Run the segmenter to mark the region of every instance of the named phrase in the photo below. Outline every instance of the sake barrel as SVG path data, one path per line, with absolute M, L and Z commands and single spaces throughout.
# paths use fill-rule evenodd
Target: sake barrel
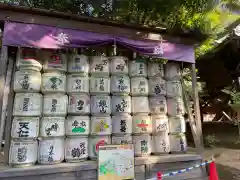
M 84 55 L 72 54 L 69 56 L 68 63 L 68 72 L 71 73 L 79 73 L 84 75 L 88 75 L 89 71 L 89 66 L 88 57 Z
M 38 93 L 16 93 L 15 96 L 13 112 L 13 116 L 41 116 L 42 112 L 42 95 Z
M 168 133 L 159 133 L 161 134 L 154 135 L 152 138 L 152 153 L 155 154 L 169 153 L 170 151 L 170 144 L 169 137 Z
M 170 80 L 175 80 L 173 79 L 178 80 L 180 79 L 180 64 L 174 63 L 167 63 L 165 66 L 165 79 Z
M 67 113 L 67 109 L 68 99 L 67 95 L 57 94 L 46 94 L 45 96 L 44 94 L 44 99 L 43 112 L 44 116 L 65 116 Z
M 186 131 L 186 123 L 184 117 L 180 115 L 176 116 L 170 116 L 169 119 L 169 127 L 170 133 L 185 133 Z
M 152 118 L 153 130 L 153 134 L 164 133 L 162 132 L 168 133 L 169 131 L 169 124 L 168 117 L 165 115 L 153 115 Z
M 42 83 L 41 90 L 44 94 L 47 93 L 58 93 L 56 92 L 62 93 L 66 92 L 66 75 L 61 73 L 55 72 L 51 72 L 53 73 L 43 73 L 42 76 Z
M 151 77 L 157 77 L 155 76 L 160 77 L 164 77 L 164 69 L 163 64 L 159 63 L 155 63 L 149 62 L 148 65 L 148 76 Z
M 174 98 L 167 98 L 167 103 L 168 115 L 171 116 L 181 115 L 184 114 L 184 106 L 183 99 L 181 97 L 178 97 Z
M 41 119 L 40 132 L 40 136 L 43 137 L 60 137 L 65 135 L 65 117 L 44 117 Z
M 166 82 L 167 96 L 170 97 L 182 97 L 182 86 L 180 81 L 168 81 Z
M 91 135 L 111 135 L 112 131 L 112 124 L 111 117 L 109 116 L 92 116 L 91 119 L 91 129 L 90 127 L 91 131 Z
M 131 97 L 129 96 L 112 96 L 112 113 L 115 114 L 122 113 L 126 113 L 130 114 L 131 112 Z
M 64 54 L 60 52 L 55 52 L 51 50 L 43 50 L 41 51 L 41 55 L 43 62 L 43 68 L 44 72 L 56 71 L 60 71 L 65 72 L 67 71 L 67 56 Z
M 37 140 L 21 140 L 17 139 L 19 140 L 11 140 L 10 148 L 9 153 L 9 163 L 10 165 L 19 167 L 26 166 L 30 166 L 35 164 L 37 160 L 38 143 Z
M 56 164 L 61 163 L 64 159 L 64 138 L 62 137 L 50 137 L 52 138 L 47 137 L 49 138 L 44 138 L 40 139 L 39 143 L 38 152 L 38 163 L 41 164 Z
M 149 92 L 148 80 L 146 78 L 142 77 L 133 77 L 135 78 L 131 78 L 131 92 L 132 96 L 145 95 L 147 96 Z
M 91 96 L 91 114 L 95 115 L 100 114 L 111 114 L 111 103 L 110 96 L 99 95 L 97 96 Z
M 128 59 L 127 57 L 119 56 L 112 56 L 114 57 L 110 57 L 111 61 L 110 67 L 111 73 L 112 74 L 128 74 Z
M 67 92 L 70 93 L 89 93 L 89 77 L 85 76 L 81 76 L 81 74 L 72 74 L 67 76 Z
M 135 135 L 133 136 L 134 152 L 135 156 L 148 156 L 150 155 L 152 151 L 152 147 L 151 136 L 149 135 Z
M 41 73 L 39 72 L 34 71 L 30 70 L 26 70 L 24 71 L 17 71 L 14 78 L 14 91 L 17 92 L 39 92 L 41 87 Z
M 187 143 L 185 134 L 171 134 L 169 135 L 170 141 L 170 151 L 174 153 L 175 152 L 186 152 L 187 150 Z
M 111 93 L 113 94 L 120 95 L 118 94 L 122 95 L 129 94 L 130 92 L 130 78 L 127 76 L 112 76 L 111 79 Z
M 39 117 L 14 117 L 12 122 L 11 137 L 14 138 L 26 138 L 30 139 L 37 138 L 39 133 Z
M 165 96 L 157 96 L 153 97 L 149 97 L 149 102 L 150 110 L 151 114 L 167 114 L 167 102 Z
M 133 114 L 140 113 L 148 113 L 150 112 L 149 105 L 148 97 L 132 97 L 132 110 Z
M 139 76 L 143 76 L 146 77 L 147 75 L 147 64 L 143 62 L 130 61 L 130 64 L 129 73 L 131 77 Z
M 68 114 L 79 115 L 84 114 L 82 115 L 86 114 L 86 115 L 90 113 L 90 97 L 88 95 L 82 94 L 70 94 L 69 96 L 68 113 Z
M 109 75 L 109 61 L 107 57 L 103 56 L 94 56 L 90 58 L 90 73 L 93 75 Z
M 149 94 L 152 95 L 156 96 L 157 94 L 157 96 L 160 95 L 166 95 L 166 84 L 165 80 L 164 80 L 160 77 L 151 77 L 153 78 L 149 78 Z
M 65 160 L 68 162 L 77 162 L 85 160 L 88 158 L 88 138 L 86 137 L 80 137 L 76 136 L 74 137 L 70 137 L 66 138 L 65 143 Z
M 16 61 L 17 59 L 16 65 L 17 69 L 21 70 L 22 71 L 28 70 L 41 71 L 42 67 L 42 63 L 40 59 L 38 58 L 38 54 L 36 49 L 24 48 L 19 48 L 17 54 Z
M 67 136 L 88 136 L 90 132 L 90 120 L 89 116 L 68 116 L 65 125 L 65 131 Z
M 110 81 L 109 77 L 91 77 L 90 82 L 90 93 L 93 94 L 100 94 L 98 93 L 105 94 L 109 94 L 110 92 Z
M 119 136 L 112 136 L 112 144 L 132 144 L 133 140 L 132 141 L 132 136 L 130 135 L 123 135 Z
M 89 141 L 89 155 L 90 159 L 97 159 L 98 155 L 99 146 L 101 146 L 111 144 L 111 140 L 110 136 L 90 136 Z
M 128 114 L 120 114 L 112 116 L 112 134 L 119 135 L 128 134 L 132 134 L 132 116 Z
M 148 134 L 152 133 L 152 121 L 150 117 L 151 116 L 145 115 L 136 115 L 132 117 L 133 121 L 133 134 Z

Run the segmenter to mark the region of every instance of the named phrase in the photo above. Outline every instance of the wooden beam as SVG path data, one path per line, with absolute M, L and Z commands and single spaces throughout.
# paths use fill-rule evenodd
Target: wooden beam
M 197 152 L 202 156 L 203 156 L 204 148 L 203 143 L 202 128 L 201 117 L 200 110 L 199 99 L 197 87 L 196 71 L 196 67 L 195 64 L 193 64 L 191 65 L 192 75 L 192 86 L 193 92 L 194 108 L 195 116 L 195 120 L 197 131 L 198 143 Z

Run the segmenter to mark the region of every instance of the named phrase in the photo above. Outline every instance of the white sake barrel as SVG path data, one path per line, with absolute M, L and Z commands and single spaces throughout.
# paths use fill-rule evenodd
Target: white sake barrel
M 86 115 L 90 113 L 90 97 L 88 95 L 82 94 L 72 94 L 70 95 L 69 96 L 68 113 L 69 114 L 79 115 L 84 114 L 82 115 L 86 114 Z
M 99 146 L 101 146 L 111 144 L 111 137 L 109 136 L 90 136 L 89 141 L 89 155 L 90 159 L 96 159 L 98 156 L 98 152 Z
M 150 110 L 151 114 L 167 114 L 167 102 L 165 96 L 157 96 L 153 97 L 149 97 L 149 102 Z
M 166 83 L 167 97 L 178 97 L 176 96 L 182 97 L 182 86 L 180 81 L 167 81 Z
M 149 105 L 148 97 L 132 97 L 132 111 L 134 114 L 139 113 L 148 113 L 150 112 Z
M 154 63 L 150 62 L 148 64 L 148 75 L 149 77 L 153 77 L 157 76 L 160 77 L 164 77 L 164 69 L 163 64 L 158 63 Z
M 130 69 L 129 71 L 130 77 L 141 76 L 142 76 L 146 77 L 147 75 L 147 64 L 142 62 L 130 61 Z
M 67 113 L 68 97 L 67 95 L 57 94 L 46 94 L 48 95 L 44 95 L 44 99 L 43 112 L 44 116 L 65 116 Z
M 42 94 L 36 93 L 16 93 L 15 96 L 13 112 L 13 116 L 41 116 L 42 112 Z
M 84 75 L 88 75 L 89 71 L 89 66 L 88 57 L 84 55 L 73 54 L 69 56 L 68 63 L 68 72 L 71 73 L 79 73 Z
M 91 56 L 90 63 L 90 71 L 91 75 L 109 75 L 109 61 L 107 57 L 103 56 L 93 56 L 92 58 Z
M 65 131 L 67 136 L 76 136 L 74 135 L 81 136 L 88 136 L 90 132 L 90 120 L 89 116 L 68 116 L 65 125 Z
M 164 133 L 162 132 L 168 133 L 169 131 L 169 124 L 168 117 L 165 115 L 156 115 L 152 116 L 153 131 L 154 135 L 156 133 Z
M 169 119 L 169 127 L 170 133 L 185 133 L 186 131 L 186 123 L 184 117 L 180 115 L 176 116 L 170 116 Z
M 56 71 L 60 71 L 65 72 L 67 71 L 67 56 L 64 54 L 60 52 L 55 52 L 47 50 L 42 50 L 41 53 L 41 57 L 43 61 L 43 68 L 44 72 Z
M 152 147 L 151 136 L 149 135 L 134 135 L 133 137 L 134 151 L 135 156 L 148 156 L 150 155 L 152 151 Z
M 111 100 L 110 96 L 99 95 L 97 96 L 91 96 L 91 114 L 95 115 L 100 114 L 111 114 Z
M 89 93 L 89 77 L 85 76 L 81 76 L 80 74 L 72 74 L 67 76 L 67 92 L 70 93 Z
M 36 49 L 32 49 L 28 48 L 24 49 L 23 48 L 19 48 L 16 59 L 17 60 L 16 65 L 17 69 L 24 71 L 25 70 L 30 70 L 41 71 L 42 67 L 42 63 L 40 59 L 38 58 L 38 54 Z
M 37 140 L 11 140 L 10 148 L 9 153 L 9 164 L 13 166 L 30 166 L 35 164 L 37 160 L 38 143 Z
M 180 64 L 174 63 L 167 63 L 165 66 L 165 79 L 170 80 L 174 80 L 172 79 L 179 80 L 180 78 Z
M 145 95 L 147 96 L 149 92 L 148 80 L 146 78 L 142 77 L 133 77 L 135 78 L 131 78 L 131 92 L 132 96 Z
M 122 95 L 131 93 L 130 92 L 130 78 L 127 76 L 112 76 L 111 79 L 111 93 L 119 95 L 118 94 Z
M 168 115 L 173 116 L 180 115 L 184 114 L 184 103 L 182 98 L 180 96 L 179 98 L 177 97 L 175 98 L 167 98 L 167 103 Z
M 170 142 L 170 151 L 173 152 L 186 152 L 187 150 L 187 143 L 185 134 L 171 134 L 170 136 L 169 134 Z
M 154 135 L 152 138 L 152 147 L 153 145 L 152 150 L 153 154 L 169 153 L 170 151 L 170 144 L 169 137 L 168 133 L 161 133 L 157 135 Z
M 110 57 L 111 61 L 110 69 L 112 74 L 128 74 L 128 59 L 127 57 L 117 56 L 112 56 L 114 57 Z
M 90 127 L 91 131 L 91 135 L 111 135 L 112 131 L 112 124 L 111 117 L 109 116 L 92 116 L 91 119 L 91 129 Z
M 39 117 L 14 117 L 13 121 L 12 122 L 11 137 L 14 138 L 27 138 L 31 139 L 33 138 L 37 138 L 39 134 Z
M 124 135 L 120 136 L 112 136 L 112 144 L 132 144 L 133 140 L 132 141 L 132 136 L 130 135 Z
M 68 162 L 77 162 L 85 160 L 88 158 L 88 137 L 80 137 L 76 136 L 74 137 L 70 137 L 66 138 L 65 143 L 65 160 Z
M 131 112 L 131 97 L 129 96 L 112 96 L 112 113 L 115 114 L 122 113 L 126 113 L 130 114 Z
M 128 134 L 132 134 L 132 116 L 128 114 L 121 114 L 113 116 L 112 117 L 112 134 L 119 135 Z
M 91 77 L 90 80 L 90 93 L 93 94 L 100 94 L 98 93 L 105 94 L 109 94 L 110 92 L 110 78 L 108 77 Z
M 39 72 L 29 70 L 25 70 L 24 72 L 20 71 L 17 71 L 14 78 L 14 91 L 17 92 L 39 92 L 41 87 L 41 73 Z
M 44 117 L 41 119 L 40 132 L 40 136 L 43 137 L 60 137 L 65 135 L 65 117 Z
M 38 163 L 41 164 L 54 164 L 61 163 L 64 159 L 64 138 L 62 137 L 54 137 L 52 138 L 43 138 L 39 141 L 38 156 Z
M 133 121 L 133 134 L 148 134 L 152 133 L 152 121 L 150 117 L 151 116 L 145 115 L 137 115 L 132 117 Z
M 164 80 L 160 77 L 153 77 L 149 79 L 149 94 L 152 95 L 166 95 L 166 84 L 165 80 Z
M 51 72 L 53 73 L 43 73 L 42 76 L 42 82 L 41 91 L 44 93 L 55 93 L 57 92 L 62 93 L 66 92 L 66 75 L 61 73 L 55 72 Z

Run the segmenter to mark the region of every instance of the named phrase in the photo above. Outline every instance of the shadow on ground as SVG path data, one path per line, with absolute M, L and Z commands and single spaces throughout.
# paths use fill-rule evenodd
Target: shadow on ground
M 219 177 L 220 180 L 240 180 L 240 173 L 239 169 L 234 168 L 220 164 L 217 164 L 217 169 Z

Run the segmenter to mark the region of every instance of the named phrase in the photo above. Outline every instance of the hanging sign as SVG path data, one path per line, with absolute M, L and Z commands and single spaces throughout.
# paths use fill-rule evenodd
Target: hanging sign
M 98 180 L 118 180 L 133 179 L 135 178 L 134 167 L 134 153 L 133 144 L 125 144 L 123 145 L 109 145 L 99 146 L 98 165 Z

